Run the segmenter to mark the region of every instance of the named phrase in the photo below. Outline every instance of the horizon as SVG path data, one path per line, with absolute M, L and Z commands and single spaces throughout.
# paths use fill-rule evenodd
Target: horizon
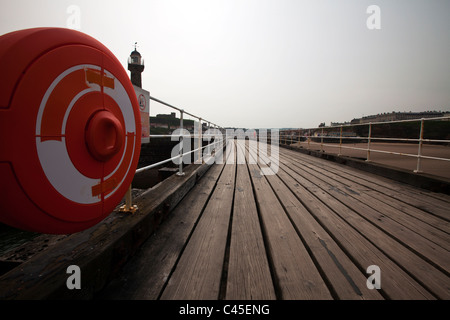
M 321 123 L 340 122 L 393 110 L 418 112 L 432 108 L 450 112 L 450 38 L 449 1 L 401 0 L 394 2 L 385 0 L 305 1 L 281 0 L 240 1 L 202 0 L 183 1 L 175 0 L 128 1 L 46 0 L 40 1 L 4 0 L 0 14 L 0 34 L 33 27 L 70 27 L 92 36 L 110 49 L 127 71 L 127 59 L 136 46 L 145 61 L 145 68 L 142 77 L 142 87 L 155 97 L 224 127 L 315 127 Z M 150 114 L 169 113 L 168 108 L 152 102 Z
M 450 111 L 434 110 L 427 110 L 423 111 L 404 111 L 400 112 L 396 111 L 379 113 L 370 115 L 364 115 L 358 118 L 354 118 L 351 120 L 347 120 L 343 122 L 336 122 L 330 121 L 330 126 L 325 123 L 320 123 L 318 126 L 312 127 L 240 127 L 226 126 L 221 129 L 236 129 L 259 130 L 270 130 L 274 129 L 283 130 L 292 130 L 299 129 L 303 130 L 308 129 L 314 129 L 321 128 L 321 125 L 324 124 L 323 128 L 324 127 L 329 128 L 334 127 L 338 127 L 342 124 L 343 125 L 347 125 L 351 124 L 351 121 L 356 120 L 369 118 L 387 114 L 404 114 L 417 113 L 421 114 L 432 113 L 442 113 L 442 117 L 450 117 Z M 155 118 L 158 116 L 169 116 L 172 114 L 158 114 L 149 117 Z M 414 118 L 407 121 L 419 121 L 423 118 Z M 199 121 L 188 119 L 186 120 L 197 122 Z M 171 112 L 175 114 L 175 119 L 178 119 L 175 112 Z M 203 122 L 203 126 L 207 126 L 207 123 Z M 396 119 L 390 122 L 397 122 Z M 383 122 L 389 122 L 391 121 L 380 121 Z M 332 124 L 335 123 L 335 125 Z

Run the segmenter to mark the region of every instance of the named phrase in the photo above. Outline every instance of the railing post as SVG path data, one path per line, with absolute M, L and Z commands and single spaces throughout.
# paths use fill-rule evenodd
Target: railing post
M 343 127 L 341 124 L 340 129 L 340 139 L 339 148 L 339 152 L 338 156 L 341 156 L 342 152 L 341 154 L 342 144 L 342 133 Z
M 308 151 L 310 149 L 310 145 L 311 135 L 310 137 L 311 133 L 310 128 L 308 131 L 308 141 L 307 139 L 308 147 Z
M 131 183 L 125 195 L 125 205 L 121 206 L 119 210 L 120 212 L 129 213 L 134 213 L 138 209 L 136 205 L 132 205 L 132 188 Z
M 417 162 L 417 166 L 416 170 L 414 170 L 415 173 L 419 173 L 422 172 L 420 168 L 421 164 L 422 148 L 423 143 L 424 127 L 424 118 L 421 119 L 420 133 L 419 142 L 418 153 Z
M 369 128 L 368 141 L 367 154 L 367 158 L 366 160 L 367 162 L 371 161 L 370 158 L 370 152 L 371 138 L 372 128 L 372 124 L 373 123 L 369 122 Z
M 198 149 L 199 147 L 198 154 L 198 163 L 201 164 L 202 164 L 203 160 L 202 159 L 202 118 L 199 118 L 199 126 L 198 131 L 199 129 L 198 136 Z
M 183 133 L 183 114 L 184 110 L 180 110 L 180 131 L 181 133 L 180 138 L 179 142 L 180 140 L 179 146 L 180 144 L 179 157 L 180 155 L 179 164 L 179 170 L 177 173 L 178 176 L 184 176 L 185 173 L 183 171 L 183 149 L 183 138 L 184 140 Z
M 323 152 L 323 139 L 324 131 L 322 126 L 321 133 L 321 152 Z

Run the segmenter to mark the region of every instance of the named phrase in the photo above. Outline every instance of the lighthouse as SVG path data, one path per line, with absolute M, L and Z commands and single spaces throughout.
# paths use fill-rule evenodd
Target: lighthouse
M 150 93 L 142 88 L 142 73 L 144 69 L 144 61 L 140 53 L 136 49 L 136 42 L 134 51 L 132 51 L 128 59 L 128 69 L 130 72 L 130 79 L 134 89 L 139 106 L 141 115 L 141 144 L 149 143 L 150 125 L 149 121 L 150 97 Z
M 142 88 L 142 80 L 141 73 L 143 72 L 144 68 L 144 60 L 143 60 L 141 55 L 136 49 L 136 42 L 134 51 L 132 51 L 128 59 L 128 69 L 130 72 L 130 77 L 132 84 L 140 88 Z

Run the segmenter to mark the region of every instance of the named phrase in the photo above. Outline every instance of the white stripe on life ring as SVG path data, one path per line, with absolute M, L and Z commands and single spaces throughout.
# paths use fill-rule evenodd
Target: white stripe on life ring
M 85 176 L 79 172 L 72 162 L 68 153 L 64 135 L 67 121 L 70 112 L 76 101 L 89 92 L 101 90 L 100 86 L 94 84 L 89 86 L 90 88 L 77 93 L 66 108 L 62 126 L 61 140 L 40 139 L 41 131 L 42 119 L 47 102 L 53 91 L 61 80 L 71 73 L 78 70 L 87 68 L 101 70 L 100 66 L 88 65 L 79 65 L 70 68 L 61 73 L 52 83 L 47 90 L 41 102 L 37 117 L 36 128 L 36 146 L 39 159 L 42 168 L 48 180 L 57 191 L 66 198 L 76 203 L 83 204 L 95 204 L 101 202 L 101 197 L 98 195 L 93 196 L 91 188 L 101 183 L 101 179 L 93 179 Z M 114 79 L 115 84 L 113 89 L 107 87 L 103 87 L 104 93 L 109 95 L 117 104 L 120 108 L 124 118 L 126 132 L 136 134 L 136 127 L 132 104 L 125 89 L 120 82 L 108 72 L 104 70 L 107 75 Z M 124 165 L 128 166 L 126 173 L 117 186 L 105 198 L 110 197 L 122 184 L 130 169 L 131 163 L 127 164 L 123 164 L 124 155 L 122 155 L 120 162 L 113 171 L 105 180 L 116 172 L 120 166 Z M 127 138 L 125 143 L 133 143 L 133 148 L 136 142 L 136 137 L 131 141 Z
M 102 180 L 89 178 L 80 173 L 73 164 L 68 154 L 64 136 L 61 141 L 53 140 L 48 140 L 41 142 L 41 137 L 36 137 L 36 143 L 39 159 L 44 172 L 47 178 L 54 188 L 64 197 L 77 203 L 86 204 L 94 204 L 100 202 L 101 198 L 97 196 L 93 197 L 92 194 L 92 186 L 99 184 Z

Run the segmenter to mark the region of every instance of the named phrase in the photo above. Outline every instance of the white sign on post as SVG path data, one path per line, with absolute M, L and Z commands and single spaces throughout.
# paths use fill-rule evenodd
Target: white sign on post
M 141 118 L 141 128 L 142 126 L 141 135 L 141 144 L 148 143 L 150 142 L 149 133 L 150 135 L 150 123 L 149 112 L 150 94 L 149 92 L 137 86 L 133 85 L 139 105 Z

